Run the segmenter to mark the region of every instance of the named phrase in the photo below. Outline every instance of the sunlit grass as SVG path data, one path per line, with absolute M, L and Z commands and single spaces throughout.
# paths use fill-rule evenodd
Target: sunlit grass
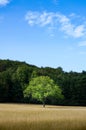
M 42 106 L 40 105 L 27 105 L 9 104 L 0 104 L 0 130 L 86 130 L 86 107 L 72 107 L 50 106 L 46 106 L 46 108 L 42 108 Z

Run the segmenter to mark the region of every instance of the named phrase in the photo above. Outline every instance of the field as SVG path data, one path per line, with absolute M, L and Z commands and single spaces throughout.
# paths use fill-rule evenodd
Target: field
M 32 105 L 8 104 L 0 104 L 0 130 L 86 130 L 86 107 L 69 107 L 63 106 L 65 107 L 59 106 L 47 106 L 44 108 L 43 109 L 41 105 Z

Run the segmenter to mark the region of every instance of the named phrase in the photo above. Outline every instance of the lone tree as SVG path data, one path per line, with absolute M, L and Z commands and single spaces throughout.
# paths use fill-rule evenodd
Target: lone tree
M 45 107 L 45 102 L 47 97 L 50 96 L 56 96 L 54 97 L 58 96 L 56 97 L 61 98 L 63 97 L 61 93 L 61 89 L 59 88 L 60 87 L 55 85 L 53 80 L 51 79 L 49 78 L 51 77 L 45 76 L 40 76 L 35 78 L 34 78 L 30 81 L 29 86 L 25 89 L 24 93 L 25 97 L 26 97 L 31 94 L 33 98 L 34 98 L 42 102 L 43 103 L 43 107 Z

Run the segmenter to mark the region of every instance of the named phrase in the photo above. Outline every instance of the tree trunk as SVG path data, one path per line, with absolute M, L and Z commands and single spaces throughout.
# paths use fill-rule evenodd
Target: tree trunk
M 43 103 L 43 107 L 45 108 L 45 103 Z
M 43 101 L 43 108 L 45 108 L 45 101 Z

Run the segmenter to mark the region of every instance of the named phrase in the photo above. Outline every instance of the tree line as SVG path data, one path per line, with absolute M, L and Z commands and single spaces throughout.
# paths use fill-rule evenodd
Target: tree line
M 0 102 L 3 103 L 33 103 L 37 104 L 42 103 L 43 100 L 38 100 L 38 98 L 34 98 L 40 95 L 35 93 L 34 92 L 35 96 L 32 96 L 32 94 L 28 92 L 27 94 L 27 91 L 28 89 L 34 81 L 33 79 L 37 80 L 38 77 L 48 77 L 47 79 L 51 78 L 50 79 L 50 83 L 52 79 L 52 81 L 57 87 L 54 88 L 60 88 L 55 90 L 54 96 L 50 95 L 52 94 L 47 94 L 45 102 L 46 104 L 65 105 L 71 105 L 82 106 L 86 106 L 86 71 L 82 71 L 81 73 L 77 72 L 72 72 L 74 71 L 69 72 L 65 72 L 61 67 L 56 68 L 46 67 L 42 67 L 40 68 L 34 65 L 27 64 L 26 62 L 22 62 L 9 60 L 0 60 Z M 60 92 L 60 97 L 64 97 L 62 98 L 58 98 L 58 92 Z M 41 86 L 36 85 L 40 88 L 39 86 Z M 42 99 L 42 98 L 43 97 L 39 98 Z M 40 81 L 35 81 L 38 82 Z M 36 90 L 38 89 L 37 87 Z M 42 79 L 43 81 L 43 78 Z M 49 84 L 48 85 L 49 87 Z

